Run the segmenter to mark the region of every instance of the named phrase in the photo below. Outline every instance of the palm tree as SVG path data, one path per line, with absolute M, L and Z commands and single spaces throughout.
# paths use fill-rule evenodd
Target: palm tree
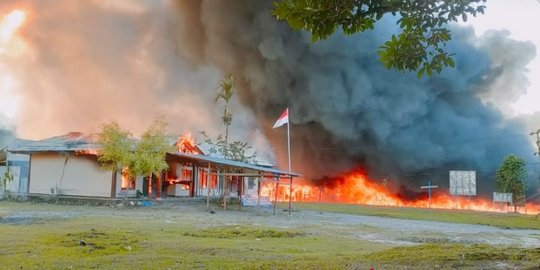
M 233 80 L 234 80 L 232 75 L 228 75 L 222 79 L 219 83 L 219 88 L 215 100 L 216 103 L 223 99 L 225 104 L 224 106 L 224 110 L 222 118 L 223 123 L 225 126 L 225 136 L 224 157 L 227 158 L 228 154 L 227 147 L 228 149 L 228 131 L 232 121 L 232 113 L 230 112 L 229 105 L 230 102 L 234 93 L 233 84 Z
M 230 112 L 229 105 L 230 102 L 234 93 L 233 84 L 234 79 L 232 75 L 228 75 L 221 79 L 219 83 L 219 88 L 215 100 L 216 103 L 223 99 L 225 104 L 224 106 L 224 110 L 222 118 L 223 123 L 225 126 L 225 141 L 223 155 L 224 153 L 224 158 L 228 158 L 228 153 L 227 149 L 228 147 L 228 135 L 229 127 L 232 121 L 232 113 Z M 226 205 L 228 185 L 228 180 L 226 176 L 225 179 L 224 184 L 223 199 L 224 209 L 226 209 Z

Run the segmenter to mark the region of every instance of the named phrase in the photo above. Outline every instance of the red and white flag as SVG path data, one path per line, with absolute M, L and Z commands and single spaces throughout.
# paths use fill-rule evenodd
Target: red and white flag
M 281 115 L 277 120 L 274 125 L 273 128 L 276 128 L 288 123 L 289 122 L 288 109 L 288 107 Z

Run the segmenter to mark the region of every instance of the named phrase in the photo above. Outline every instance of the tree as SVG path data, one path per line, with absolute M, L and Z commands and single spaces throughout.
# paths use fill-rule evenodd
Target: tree
M 524 202 L 527 182 L 526 180 L 527 174 L 524 160 L 513 155 L 510 155 L 505 158 L 501 165 L 498 169 L 496 173 L 496 178 L 497 192 L 512 193 L 513 195 L 514 202 L 522 200 Z
M 132 168 L 129 169 L 136 175 L 148 176 L 148 181 L 150 182 L 152 178 L 152 174 L 159 175 L 163 171 L 167 169 L 168 165 L 165 158 L 167 152 L 174 152 L 174 148 L 170 143 L 169 145 L 165 131 L 166 123 L 162 120 L 158 119 L 142 134 L 141 138 L 136 147 L 133 156 Z
M 114 121 L 111 121 L 102 125 L 102 130 L 98 137 L 98 144 L 100 148 L 98 157 L 98 161 L 103 169 L 113 172 L 113 177 L 111 191 L 113 197 L 116 193 L 116 188 L 117 180 L 116 176 L 118 171 L 125 167 L 129 167 L 133 161 L 133 157 L 132 153 L 134 145 L 134 142 L 129 131 L 121 129 L 118 123 Z
M 246 142 L 238 141 L 234 141 L 230 143 L 228 149 L 229 159 L 246 163 L 254 162 L 257 153 L 251 150 L 253 147 Z M 207 135 L 205 131 L 200 132 L 204 138 L 204 142 L 210 146 L 209 153 L 220 154 L 225 157 L 225 140 L 222 134 L 218 135 L 214 141 Z
M 375 28 L 375 23 L 388 13 L 399 17 L 397 23 L 402 31 L 398 34 L 393 36 L 380 47 L 378 52 L 380 60 L 387 68 L 402 71 L 416 71 L 419 78 L 425 73 L 430 77 L 433 71 L 439 72 L 446 66 L 454 67 L 454 62 L 450 54 L 444 48 L 447 42 L 451 40 L 451 33 L 446 27 L 449 22 L 456 22 L 460 19 L 466 21 L 469 15 L 475 16 L 484 13 L 486 0 L 461 0 L 445 1 L 441 0 L 407 1 L 386 0 L 374 1 L 345 0 L 335 1 L 310 0 L 282 0 L 274 2 L 273 15 L 279 20 L 286 21 L 293 30 L 309 30 L 313 42 L 328 38 L 340 28 L 347 36 Z
M 228 75 L 223 78 L 219 83 L 219 89 L 215 99 L 215 102 L 222 100 L 224 101 L 224 110 L 222 118 L 222 121 L 225 127 L 224 148 L 224 158 L 228 158 L 228 141 L 229 127 L 232 122 L 232 113 L 230 112 L 229 105 L 230 102 L 234 93 L 233 84 L 234 80 L 232 75 Z M 228 189 L 228 181 L 229 183 L 228 177 L 225 177 L 224 186 L 224 192 L 223 196 L 224 208 L 226 209 L 226 196 Z
M 216 94 L 215 102 L 222 100 L 224 101 L 224 110 L 222 118 L 222 121 L 225 127 L 225 134 L 224 141 L 225 139 L 224 150 L 224 157 L 227 158 L 228 154 L 227 150 L 228 142 L 229 127 L 232 122 L 232 113 L 230 112 L 229 105 L 230 102 L 234 93 L 233 84 L 234 80 L 232 75 L 228 75 L 219 82 L 219 90 L 217 96 Z
M 130 137 L 132 136 L 129 131 L 121 129 L 118 123 L 114 121 L 112 121 L 102 125 L 102 130 L 98 137 L 98 144 L 100 148 L 98 159 L 103 169 L 115 172 L 122 169 L 125 166 L 129 166 L 132 161 L 132 152 L 134 148 L 134 140 Z

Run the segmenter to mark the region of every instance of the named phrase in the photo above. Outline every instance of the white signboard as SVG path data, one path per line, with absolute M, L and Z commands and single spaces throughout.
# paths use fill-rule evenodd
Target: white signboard
M 512 201 L 513 194 L 511 193 L 503 193 L 493 192 L 493 201 L 496 202 L 503 202 L 512 203 L 513 199 Z
M 450 195 L 457 195 L 472 196 L 476 195 L 476 171 L 449 171 L 450 191 Z

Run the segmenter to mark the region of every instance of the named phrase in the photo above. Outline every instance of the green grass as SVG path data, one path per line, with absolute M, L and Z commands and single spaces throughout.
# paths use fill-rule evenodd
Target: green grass
M 346 269 L 353 261 L 363 264 L 361 256 L 388 247 L 383 245 L 338 237 L 312 236 L 304 232 L 250 225 L 206 227 L 202 229 L 187 223 L 163 224 L 162 222 L 134 216 L 130 218 L 98 217 L 86 218 L 80 217 L 63 220 L 52 220 L 24 225 L 0 225 L 0 269 L 198 269 Z M 80 243 L 81 239 L 85 242 L 84 247 Z
M 8 203 L 0 202 L 0 217 L 15 213 L 58 213 L 81 212 L 75 216 L 37 219 L 27 224 L 0 224 L 0 269 L 368 269 L 372 267 L 385 269 L 404 268 L 414 269 L 495 268 L 499 264 L 522 268 L 536 266 L 540 261 L 540 249 L 529 249 L 510 247 L 496 247 L 488 245 L 471 245 L 432 241 L 427 238 L 412 246 L 400 246 L 371 242 L 353 237 L 341 228 L 329 224 L 292 227 L 250 223 L 249 219 L 261 215 L 256 213 L 221 212 L 211 215 L 203 210 L 191 209 L 185 213 L 180 209 L 161 209 L 143 208 L 113 209 L 105 207 L 74 207 L 59 205 Z M 228 221 L 222 223 L 208 223 L 206 218 L 217 218 L 228 215 Z M 246 217 L 232 225 L 235 215 Z M 366 232 L 363 227 L 358 233 L 371 233 L 371 228 Z
M 504 269 L 511 265 L 521 268 L 535 268 L 539 267 L 540 259 L 540 249 L 529 249 L 510 247 L 496 247 L 488 245 L 437 244 L 426 244 L 410 247 L 398 247 L 366 255 L 365 259 L 370 261 L 380 268 L 388 268 L 392 266 L 399 265 L 403 267 L 408 267 L 413 269 L 417 267 L 425 267 L 427 261 L 431 265 L 433 269 L 444 268 L 452 269 L 459 268 L 465 268 L 476 269 L 480 266 L 484 269 L 491 269 L 495 268 Z
M 310 203 L 295 203 L 295 210 L 309 210 L 357 215 L 378 216 L 405 219 L 423 220 L 458 223 L 489 225 L 505 228 L 520 229 L 540 229 L 540 219 L 533 215 L 527 215 L 515 213 L 502 213 L 438 209 L 415 208 L 397 207 L 373 206 L 350 204 L 311 203 Z M 284 203 L 282 207 L 287 207 Z

